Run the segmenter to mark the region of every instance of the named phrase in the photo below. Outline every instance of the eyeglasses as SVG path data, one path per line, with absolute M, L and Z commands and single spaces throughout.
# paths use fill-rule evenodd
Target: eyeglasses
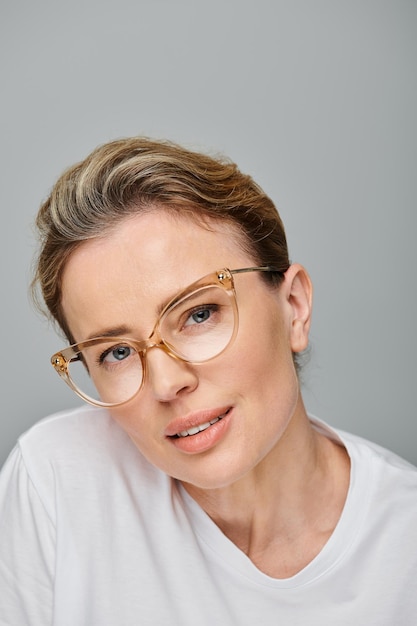
M 249 267 L 231 270 L 225 268 L 210 274 L 193 283 L 176 295 L 164 308 L 158 318 L 151 334 L 147 340 L 140 341 L 129 338 L 113 336 L 93 338 L 70 346 L 54 354 L 51 358 L 51 363 L 60 376 L 78 396 L 92 405 L 108 407 L 121 405 L 132 399 L 140 390 L 145 379 L 146 369 L 146 353 L 153 348 L 162 349 L 172 357 L 195 365 L 208 361 L 222 354 L 235 338 L 238 328 L 238 313 L 233 275 L 257 271 L 281 273 L 285 271 L 267 267 Z

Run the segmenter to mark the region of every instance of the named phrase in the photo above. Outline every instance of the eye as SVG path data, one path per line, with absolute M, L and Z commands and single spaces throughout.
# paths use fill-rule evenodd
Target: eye
M 133 349 L 129 346 L 125 345 L 126 346 L 116 346 L 112 347 L 104 352 L 100 356 L 100 363 L 116 363 L 122 361 L 126 359 L 133 353 Z
M 190 326 L 196 324 L 198 325 L 209 320 L 213 312 L 217 309 L 217 305 L 204 305 L 193 310 L 189 312 L 188 316 L 184 324 L 184 327 Z

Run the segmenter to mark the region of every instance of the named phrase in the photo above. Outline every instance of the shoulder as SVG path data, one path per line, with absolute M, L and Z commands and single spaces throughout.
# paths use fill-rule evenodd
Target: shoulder
M 85 405 L 77 408 L 53 414 L 39 421 L 20 437 L 18 443 L 23 455 L 30 457 L 34 455 L 38 457 L 44 455 L 50 460 L 55 457 L 62 458 L 63 455 L 71 455 L 75 448 L 79 456 L 84 450 L 105 449 L 110 445 L 111 450 L 116 450 L 119 445 L 130 440 L 125 433 L 116 425 L 106 410 Z
M 49 416 L 38 422 L 20 437 L 17 445 L 29 473 L 48 469 L 68 466 L 73 467 L 85 468 L 103 463 L 110 464 L 117 461 L 118 457 L 125 454 L 134 447 L 130 439 L 126 434 L 114 421 L 106 410 L 87 406 L 82 406 L 75 409 L 60 412 Z
M 392 451 L 374 442 L 359 436 L 340 430 L 336 431 L 346 447 L 350 455 L 355 457 L 358 463 L 369 463 L 369 468 L 374 475 L 387 480 L 391 479 L 396 481 L 401 475 L 402 479 L 402 483 L 406 482 L 417 487 L 417 467 L 412 464 Z
M 417 479 L 417 467 L 390 450 L 385 448 L 374 442 L 359 436 L 343 430 L 331 427 L 330 425 L 314 416 L 308 416 L 314 428 L 326 436 L 346 447 L 349 454 L 353 458 L 352 461 L 363 462 L 368 461 L 376 465 L 380 470 L 390 472 L 403 472 L 413 480 Z
M 49 416 L 38 422 L 21 436 L 18 441 L 18 447 L 28 468 L 37 466 L 62 467 L 67 465 L 82 468 L 91 468 L 103 465 L 110 468 L 116 465 L 134 463 L 145 463 L 144 459 L 130 438 L 125 432 L 113 419 L 107 410 L 86 405 L 78 408 L 60 412 Z
M 371 441 L 349 433 L 338 431 L 340 436 L 345 444 L 351 458 L 352 468 L 352 487 L 368 494 L 370 510 L 370 515 L 376 524 L 380 523 L 386 530 L 392 525 L 396 528 L 398 539 L 404 532 L 404 537 L 410 533 L 417 542 L 417 468 L 413 465 L 393 452 Z
M 97 408 L 86 404 L 75 408 L 64 410 L 47 416 L 36 423 L 19 437 L 19 442 L 29 442 L 38 438 L 42 439 L 46 436 L 58 434 L 65 432 L 72 435 L 82 430 L 94 428 L 101 430 L 104 423 L 111 420 L 109 413 L 105 409 Z
M 366 513 L 366 519 L 374 529 L 380 524 L 389 532 L 390 527 L 395 528 L 397 536 L 400 540 L 401 533 L 410 534 L 417 542 L 417 468 L 413 465 L 393 452 L 377 444 L 362 437 L 337 429 L 332 429 L 326 424 L 312 417 L 313 426 L 345 446 L 349 455 L 351 463 L 351 475 L 348 502 L 354 505 L 355 515 L 361 515 Z
M 55 516 L 57 509 L 56 498 L 69 497 L 75 499 L 108 498 L 111 491 L 121 493 L 129 492 L 131 482 L 135 480 L 143 496 L 158 484 L 162 484 L 164 479 L 159 471 L 150 464 L 141 454 L 128 436 L 114 421 L 106 410 L 85 406 L 79 408 L 58 413 L 41 420 L 21 436 L 14 450 L 2 469 L 3 481 L 17 484 L 25 475 L 51 516 Z

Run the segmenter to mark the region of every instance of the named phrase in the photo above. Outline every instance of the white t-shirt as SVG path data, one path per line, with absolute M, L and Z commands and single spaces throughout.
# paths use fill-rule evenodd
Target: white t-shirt
M 346 433 L 336 433 L 313 419 L 315 427 L 343 440 L 351 459 L 351 483 L 345 507 L 335 531 L 319 555 L 293 578 L 276 580 L 262 573 L 219 529 L 178 483 L 149 464 L 104 410 L 85 407 L 46 418 L 22 436 L 1 472 L 0 484 L 0 626 L 159 626 L 268 625 L 313 626 L 417 626 L 417 469 L 376 445 Z

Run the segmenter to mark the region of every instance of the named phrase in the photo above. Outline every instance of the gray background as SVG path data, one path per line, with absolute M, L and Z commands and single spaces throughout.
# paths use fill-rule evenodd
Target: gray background
M 225 152 L 256 178 L 279 207 L 287 228 L 292 259 L 307 265 L 315 284 L 315 313 L 311 338 L 312 355 L 305 373 L 305 396 L 309 409 L 332 424 L 373 439 L 417 464 L 415 395 L 417 339 L 416 268 L 416 93 L 417 2 L 404 0 L 253 1 L 99 0 L 44 1 L 3 0 L 1 8 L 1 97 L 2 325 L 0 463 L 4 460 L 19 434 L 48 413 L 78 403 L 51 370 L 48 356 L 63 343 L 32 309 L 27 293 L 35 242 L 32 225 L 38 206 L 63 168 L 82 158 L 98 144 L 117 137 L 136 134 L 173 139 L 196 149 Z

